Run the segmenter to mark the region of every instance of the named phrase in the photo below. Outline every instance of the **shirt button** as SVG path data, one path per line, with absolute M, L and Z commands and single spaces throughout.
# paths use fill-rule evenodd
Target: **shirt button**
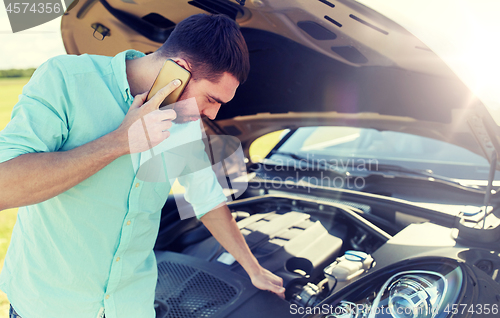
M 130 220 L 125 224 L 130 225 L 131 223 L 131 221 Z
M 139 187 L 140 183 L 136 183 L 135 186 L 136 188 Z
M 109 299 L 110 297 L 111 296 L 107 295 L 106 294 L 105 299 Z
M 117 257 L 116 260 L 117 262 L 120 261 L 120 257 Z

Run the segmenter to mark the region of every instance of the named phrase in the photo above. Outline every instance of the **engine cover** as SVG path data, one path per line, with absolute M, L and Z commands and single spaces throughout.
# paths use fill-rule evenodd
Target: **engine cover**
M 263 267 L 275 273 L 283 278 L 285 287 L 292 279 L 303 278 L 312 278 L 322 275 L 322 269 L 336 258 L 342 246 L 342 239 L 331 235 L 325 227 L 318 221 L 313 221 L 309 214 L 294 211 L 286 212 L 275 212 L 255 214 L 242 220 L 237 223 L 244 237 L 252 252 Z M 182 253 L 208 261 L 224 264 L 228 270 L 246 276 L 244 269 L 230 256 L 214 238 L 212 237 L 188 247 Z

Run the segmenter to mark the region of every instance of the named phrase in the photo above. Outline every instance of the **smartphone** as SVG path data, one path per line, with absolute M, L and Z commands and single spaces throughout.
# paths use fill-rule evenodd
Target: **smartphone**
M 181 85 L 168 96 L 164 100 L 160 105 L 160 108 L 165 109 L 173 109 L 173 104 L 178 101 L 179 98 L 189 81 L 191 77 L 191 73 L 187 70 L 172 60 L 168 58 L 164 63 L 149 92 L 147 98 L 148 101 L 162 88 L 168 84 L 175 79 L 179 79 L 181 81 Z

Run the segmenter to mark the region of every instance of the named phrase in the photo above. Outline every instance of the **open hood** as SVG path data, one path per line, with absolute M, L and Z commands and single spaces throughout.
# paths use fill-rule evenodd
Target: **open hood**
M 387 312 L 375 313 L 375 308 L 410 308 L 415 315 L 427 315 L 433 307 L 445 316 L 444 306 L 492 304 L 500 293 L 498 248 L 500 236 L 499 194 L 493 192 L 494 164 L 488 170 L 483 159 L 462 149 L 430 140 L 431 147 L 411 147 L 416 134 L 457 145 L 496 162 L 500 144 L 498 123 L 485 103 L 453 70 L 434 47 L 419 40 L 391 6 L 368 7 L 380 2 L 411 2 L 393 0 L 80 0 L 62 19 L 62 36 L 68 53 L 114 55 L 127 49 L 135 49 L 147 53 L 155 51 L 168 37 L 175 25 L 188 16 L 200 13 L 224 13 L 238 22 L 249 47 L 251 70 L 248 80 L 238 88 L 234 99 L 220 110 L 216 120 L 204 122 L 205 128 L 217 135 L 232 135 L 239 139 L 248 158 L 250 143 L 269 132 L 308 126 L 348 126 L 297 129 L 284 134 L 265 160 L 245 166 L 239 155 L 232 158 L 208 147 L 214 170 L 221 170 L 219 182 L 227 192 L 228 204 L 250 249 L 262 266 L 282 278 L 287 290 L 286 302 L 253 290 L 243 269 L 195 218 L 177 221 L 177 190 L 163 208 L 155 251 L 158 266 L 157 317 L 187 313 L 185 317 L 290 317 L 294 305 L 311 308 L 319 304 L 334 304 L 335 314 L 311 314 L 303 317 L 363 316 L 397 316 Z M 393 152 L 390 145 L 391 131 L 413 134 L 398 138 Z M 237 142 L 222 141 L 229 154 L 240 146 Z M 353 311 L 343 305 L 370 308 L 370 312 Z M 224 296 L 231 286 L 235 288 L 234 295 Z M 335 133 L 336 128 L 359 132 Z M 464 313 L 452 317 L 472 317 L 470 312 Z M 427 3 L 439 0 L 418 0 Z
M 356 1 L 339 0 L 293 1 L 269 0 L 238 1 L 220 0 L 172 0 L 168 1 L 138 0 L 89 0 L 80 2 L 62 17 L 62 37 L 68 54 L 100 54 L 112 56 L 124 50 L 132 48 L 147 53 L 156 50 L 165 40 L 176 23 L 191 15 L 199 13 L 224 13 L 235 19 L 241 26 L 250 51 L 251 73 L 248 80 L 238 90 L 234 99 L 220 111 L 216 121 L 210 127 L 238 137 L 246 149 L 255 138 L 272 131 L 309 125 L 346 125 L 398 131 L 434 138 L 461 146 L 490 159 L 494 150 L 500 151 L 499 127 L 486 107 L 440 58 L 420 40 L 394 21 Z

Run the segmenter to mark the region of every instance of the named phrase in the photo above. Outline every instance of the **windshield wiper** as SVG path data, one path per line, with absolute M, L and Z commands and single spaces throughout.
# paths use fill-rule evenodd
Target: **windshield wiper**
M 387 172 L 393 173 L 392 176 L 397 177 L 406 177 L 415 179 L 441 183 L 458 188 L 468 191 L 471 191 L 480 194 L 486 193 L 477 186 L 466 185 L 447 177 L 437 175 L 431 172 L 420 170 L 412 169 L 396 165 L 384 164 L 378 164 L 376 165 L 368 165 L 365 167 L 368 171 L 373 172 L 378 172 L 383 175 L 387 175 Z
M 272 151 L 270 155 L 280 155 L 289 157 L 297 161 L 302 162 L 306 164 L 314 169 L 325 171 L 329 171 L 343 178 L 349 176 L 349 172 L 344 171 L 340 171 L 336 166 L 328 164 L 325 160 L 317 160 L 307 157 L 301 156 L 295 153 L 288 152 Z M 267 160 L 273 161 L 273 159 L 269 159 Z M 278 162 L 275 159 L 274 162 Z
M 388 176 L 391 172 L 390 176 L 402 178 L 409 178 L 417 180 L 422 180 L 439 183 L 454 187 L 459 189 L 484 195 L 486 192 L 477 186 L 463 184 L 450 178 L 439 175 L 426 171 L 407 168 L 402 166 L 387 164 L 378 164 L 374 165 L 364 165 L 365 169 L 370 172 L 370 175 L 379 175 Z M 270 155 L 280 155 L 289 157 L 297 161 L 302 162 L 315 169 L 329 171 L 334 173 L 344 178 L 354 174 L 344 170 L 339 171 L 338 167 L 327 163 L 326 160 L 319 160 L 299 155 L 295 153 L 288 152 L 272 151 Z M 272 161 L 274 159 L 267 159 Z

